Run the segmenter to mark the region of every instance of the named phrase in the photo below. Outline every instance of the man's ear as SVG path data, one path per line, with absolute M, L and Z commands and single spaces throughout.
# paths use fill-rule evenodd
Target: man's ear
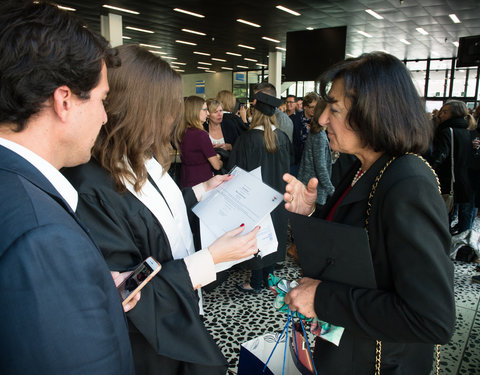
M 68 114 L 72 107 L 72 97 L 73 95 L 69 87 L 64 85 L 59 87 L 54 91 L 53 96 L 53 109 L 56 114 L 63 122 L 66 121 Z

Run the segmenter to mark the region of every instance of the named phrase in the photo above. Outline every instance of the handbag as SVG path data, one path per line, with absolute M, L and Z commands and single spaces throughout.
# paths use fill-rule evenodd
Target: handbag
M 298 353 L 298 346 L 296 352 L 292 348 L 295 344 L 294 338 L 287 339 L 289 331 L 289 326 L 291 322 L 294 327 L 293 320 L 293 316 L 297 313 L 288 310 L 288 316 L 287 321 L 281 333 L 268 333 L 243 343 L 241 347 L 237 375 L 244 375 L 268 374 L 275 375 L 308 375 L 313 373 L 308 370 L 302 373 L 303 367 L 297 363 L 302 363 L 299 357 L 294 353 Z M 313 366 L 313 359 L 307 340 L 306 347 Z M 283 349 L 276 350 L 279 343 L 284 343 Z M 301 323 L 304 335 L 306 335 L 304 330 L 303 323 Z M 287 346 L 290 346 L 291 350 L 287 350 Z
M 451 148 L 450 152 L 451 156 L 451 177 L 450 192 L 447 194 L 442 194 L 442 198 L 444 199 L 448 214 L 452 212 L 454 207 L 454 183 L 455 179 L 454 172 L 454 149 L 453 130 L 452 128 L 448 128 L 450 129 L 451 137 Z
M 379 183 L 384 173 L 388 167 L 397 157 L 392 157 L 385 165 L 376 177 L 371 189 L 368 200 L 367 205 L 366 217 L 365 224 L 365 228 L 368 235 L 369 231 L 369 219 L 371 211 L 372 203 L 373 198 L 377 189 Z M 376 340 L 375 367 L 375 375 L 381 375 L 381 361 L 382 343 L 380 340 Z M 440 345 L 437 344 L 435 350 L 436 348 L 436 369 L 435 374 L 439 375 L 440 371 Z M 412 153 L 405 153 L 416 156 L 419 158 L 427 165 L 434 175 L 436 177 L 439 191 L 441 193 L 440 185 L 437 176 L 435 172 L 426 160 L 422 157 L 416 154 Z M 452 139 L 452 156 L 453 154 L 453 138 Z M 452 172 L 453 170 L 453 155 L 452 157 Z M 453 137 L 453 131 L 451 136 Z

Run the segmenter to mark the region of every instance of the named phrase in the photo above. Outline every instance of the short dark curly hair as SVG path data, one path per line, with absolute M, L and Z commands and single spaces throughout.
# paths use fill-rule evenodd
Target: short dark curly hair
M 84 26 L 78 19 L 68 12 L 61 10 L 55 5 L 44 2 L 29 2 L 20 3 L 10 2 L 0 6 L 0 124 L 15 124 L 14 131 L 19 132 L 24 129 L 29 118 L 39 112 L 44 104 L 57 88 L 63 85 L 68 86 L 74 94 L 83 99 L 88 99 L 91 91 L 99 82 L 103 61 L 109 66 L 119 65 L 119 60 L 115 57 L 116 51 L 110 48 L 107 41 Z
M 346 118 L 352 129 L 356 131 L 363 144 L 378 152 L 385 152 L 393 156 L 399 156 L 408 152 L 412 152 L 421 154 L 426 151 L 433 137 L 433 124 L 428 119 L 423 101 L 416 90 L 409 71 L 401 61 L 392 55 L 381 52 L 372 52 L 340 62 L 327 70 L 321 77 L 320 92 L 322 99 L 331 104 L 334 100 L 328 93 L 331 82 L 338 80 L 343 80 L 345 98 L 349 99 L 351 105 Z

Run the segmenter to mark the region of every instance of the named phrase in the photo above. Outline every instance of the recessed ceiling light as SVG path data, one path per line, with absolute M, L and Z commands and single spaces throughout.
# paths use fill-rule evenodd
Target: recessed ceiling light
M 76 11 L 76 9 L 74 8 L 69 7 L 60 5 L 57 5 L 56 4 L 57 8 L 67 11 Z
M 248 66 L 238 65 L 236 66 L 239 68 L 249 69 L 249 67 Z
M 180 12 L 189 15 L 194 16 L 200 18 L 205 18 L 205 16 L 197 13 L 185 10 L 178 8 L 174 8 L 173 10 L 177 12 Z
M 174 60 L 178 59 L 175 57 L 166 56 L 162 57 L 165 59 L 170 59 Z
M 205 65 L 212 65 L 212 63 L 204 62 L 198 62 L 198 64 Z
M 420 27 L 416 28 L 417 31 L 423 35 L 428 35 L 429 33 L 427 31 Z
M 278 43 L 280 43 L 280 41 L 272 38 L 267 37 L 263 36 L 265 37 L 262 37 L 262 39 L 273 42 Z
M 205 70 L 205 72 L 212 73 L 218 73 L 216 71 L 212 70 Z
M 156 54 L 162 55 L 166 55 L 168 53 L 154 50 L 149 50 L 149 52 Z
M 261 25 L 248 21 L 242 19 L 238 19 L 235 21 L 246 24 L 250 26 L 257 27 L 257 28 L 261 27 Z
M 139 12 L 127 9 L 114 6 L 104 4 L 102 7 L 119 11 L 134 14 L 140 14 Z
M 162 47 L 154 45 L 140 43 L 139 45 L 144 47 L 155 48 L 161 49 Z
M 201 66 L 197 66 L 197 69 L 209 70 L 209 68 L 207 67 Z
M 228 60 L 217 58 L 212 58 L 213 61 L 225 62 Z
M 278 47 L 275 48 L 282 51 L 286 51 L 286 48 L 276 46 Z
M 256 62 L 259 60 L 248 58 L 244 58 L 244 60 L 249 61 Z
M 378 19 L 383 19 L 384 17 L 380 15 L 371 9 L 366 9 L 365 12 L 369 13 L 369 14 Z
M 241 54 L 230 52 L 226 52 L 226 54 L 236 56 L 243 56 Z
M 184 70 L 180 69 L 173 69 L 177 72 L 186 72 Z
M 186 63 L 182 62 L 173 61 L 169 64 L 182 65 L 188 65 Z
M 296 16 L 300 16 L 301 14 L 297 12 L 285 7 L 281 5 L 277 5 L 276 8 L 283 11 L 291 14 Z
M 461 22 L 458 17 L 454 14 L 449 14 L 450 19 L 455 23 L 461 23 Z
M 238 44 L 239 47 L 248 49 L 253 50 L 255 50 L 255 47 L 250 46 L 242 44 Z
M 201 32 L 193 30 L 187 29 L 183 28 L 185 29 L 180 29 L 185 32 L 194 34 L 204 36 L 206 36 L 206 33 Z
M 259 63 L 256 63 L 256 65 L 264 67 L 268 67 L 268 65 Z
M 207 53 L 195 51 L 192 53 L 200 55 L 208 56 L 212 55 L 209 53 Z
M 122 39 L 127 39 L 128 40 L 133 38 L 126 36 L 122 36 Z
M 451 43 L 457 47 L 459 47 L 459 42 L 453 42 Z
M 407 45 L 410 45 L 411 44 L 408 40 L 404 39 L 399 39 L 401 42 Z
M 314 28 L 312 27 L 308 27 L 305 29 L 310 30 L 314 30 Z
M 373 36 L 363 31 L 357 30 L 357 34 L 358 33 L 366 37 L 370 38 Z
M 147 33 L 153 34 L 155 32 L 153 31 L 144 29 L 128 26 L 126 26 L 126 29 L 142 32 Z
M 233 68 L 227 67 L 221 67 L 222 69 L 227 70 L 233 70 Z
M 197 45 L 196 43 L 180 40 L 175 40 L 176 44 L 177 43 L 183 44 L 196 46 Z

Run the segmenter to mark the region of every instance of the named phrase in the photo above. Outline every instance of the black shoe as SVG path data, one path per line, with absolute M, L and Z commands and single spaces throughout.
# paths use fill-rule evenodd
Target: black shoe
M 480 265 L 476 265 L 475 268 L 475 270 L 476 272 L 480 272 Z
M 480 275 L 475 275 L 477 276 L 472 276 L 471 281 L 472 279 L 472 283 L 475 283 L 480 284 Z
M 241 291 L 242 292 L 246 293 L 257 294 L 261 293 L 261 289 L 249 288 L 247 288 L 245 287 L 243 282 L 239 282 L 241 283 L 236 284 L 237 289 Z

